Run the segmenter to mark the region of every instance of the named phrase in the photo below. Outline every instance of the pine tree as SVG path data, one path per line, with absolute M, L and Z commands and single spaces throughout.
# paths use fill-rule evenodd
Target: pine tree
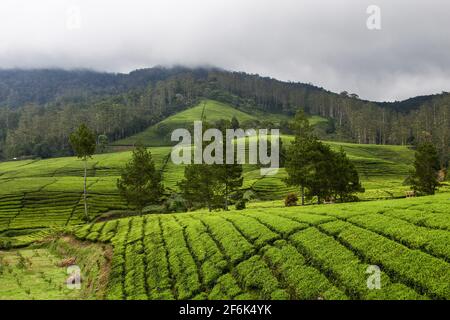
M 235 117 L 237 116 L 233 116 L 231 120 L 231 128 L 236 130 L 236 129 L 240 128 L 240 124 L 237 118 Z
M 87 197 L 87 159 L 91 157 L 94 154 L 96 146 L 96 141 L 94 133 L 83 123 L 75 132 L 71 134 L 69 140 L 73 150 L 78 158 L 82 159 L 84 163 L 84 199 L 85 219 L 88 220 L 89 218 L 88 214 Z
M 316 139 L 312 134 L 312 129 L 306 116 L 302 110 L 299 110 L 290 126 L 295 135 L 295 139 L 286 149 L 286 154 L 285 167 L 288 174 L 286 181 L 287 184 L 293 186 L 299 186 L 301 194 L 301 204 L 305 205 L 305 197 L 306 193 L 305 188 L 309 178 L 311 167 L 310 155 Z
M 417 147 L 416 154 L 415 152 L 414 170 L 411 175 L 411 180 L 412 184 L 411 188 L 415 191 L 421 194 L 433 195 L 440 184 L 438 180 L 438 176 L 440 168 L 440 164 L 438 152 L 433 144 L 429 142 L 425 142 Z
M 335 199 L 339 197 L 341 202 L 344 202 L 352 199 L 354 193 L 359 192 L 364 192 L 364 188 L 363 188 L 359 179 L 359 175 L 354 165 L 346 155 L 342 147 L 339 152 L 333 152 L 333 171 L 329 175 L 332 179 L 331 187 L 332 187 Z
M 317 196 L 317 203 L 321 204 L 323 200 L 331 197 L 333 193 L 332 189 L 333 175 L 332 175 L 334 163 L 333 158 L 333 153 L 328 145 L 326 145 L 317 140 L 313 140 L 310 144 L 306 159 L 309 161 L 307 168 L 309 171 L 305 182 L 307 199 L 311 199 Z
M 228 211 L 230 196 L 232 194 L 243 186 L 243 175 L 242 177 L 243 170 L 241 164 L 234 163 L 232 164 L 219 164 L 213 165 L 213 173 L 214 177 L 218 182 L 220 186 L 224 210 Z
M 184 178 L 178 185 L 184 198 L 188 203 L 190 208 L 197 204 L 208 207 L 209 211 L 211 211 L 217 202 L 218 184 L 212 165 L 200 164 L 192 164 L 185 167 Z
M 145 205 L 154 204 L 158 203 L 163 195 L 164 189 L 162 183 L 162 176 L 160 172 L 156 170 L 154 162 L 150 151 L 148 151 L 144 146 L 139 146 L 133 151 L 132 158 L 130 161 L 121 172 L 121 177 L 117 182 L 117 186 L 120 194 L 130 203 L 136 206 L 137 209 L 141 212 Z
M 222 132 L 223 138 L 222 143 L 223 149 L 222 147 L 223 152 L 222 156 L 223 162 L 222 164 L 212 164 L 212 172 L 213 176 L 217 181 L 221 191 L 220 192 L 222 200 L 224 210 L 228 211 L 230 196 L 240 188 L 242 187 L 243 183 L 243 176 L 242 178 L 243 171 L 242 164 L 237 164 L 237 156 L 236 151 L 232 164 L 226 164 L 226 130 L 231 127 L 233 123 L 223 122 L 218 127 Z M 233 144 L 233 149 L 235 146 Z

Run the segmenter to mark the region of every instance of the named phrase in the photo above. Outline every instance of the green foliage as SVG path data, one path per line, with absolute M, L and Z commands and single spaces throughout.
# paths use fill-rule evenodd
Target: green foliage
M 414 167 L 414 171 L 411 176 L 412 189 L 418 193 L 427 195 L 434 194 L 437 188 L 440 184 L 438 180 L 438 176 L 440 168 L 439 156 L 435 147 L 431 143 L 427 142 L 418 146 L 415 156 Z
M 133 152 L 132 159 L 121 172 L 121 177 L 117 182 L 117 187 L 121 196 L 122 196 L 130 203 L 134 205 L 141 211 L 145 205 L 158 203 L 163 193 L 163 189 L 161 173 L 157 171 L 150 151 L 140 145 Z
M 313 143 L 315 142 L 315 138 L 312 134 L 312 129 L 309 124 L 309 122 L 302 110 L 300 110 L 296 113 L 295 117 L 290 126 L 295 135 L 295 139 L 289 146 L 286 151 L 286 160 L 285 167 L 289 177 L 286 179 L 286 183 L 291 186 L 300 186 L 302 205 L 305 205 L 305 188 L 307 183 L 310 179 L 311 168 L 310 167 L 311 161 L 310 157 L 313 150 Z
M 94 133 L 83 123 L 75 132 L 71 134 L 69 139 L 71 146 L 75 153 L 77 157 L 83 159 L 84 163 L 84 207 L 85 215 L 83 218 L 84 222 L 89 220 L 87 200 L 87 159 L 94 154 L 95 150 L 96 143 Z
M 246 207 L 246 200 L 244 199 L 240 199 L 236 202 L 235 206 L 236 210 L 244 210 Z
M 104 135 L 99 135 L 97 139 L 98 146 L 98 150 L 100 153 L 104 153 L 107 149 L 109 141 L 107 136 L 103 134 Z
M 218 181 L 214 177 L 214 169 L 211 165 L 201 164 L 193 164 L 185 167 L 184 172 L 184 178 L 178 185 L 182 193 L 184 198 L 188 202 L 188 206 L 192 208 L 197 204 L 207 206 L 210 211 L 211 211 L 217 202 L 218 187 Z
M 325 200 L 339 197 L 341 201 L 354 200 L 353 194 L 357 192 L 365 192 L 360 183 L 358 173 L 354 165 L 346 155 L 343 149 L 338 152 L 334 152 L 331 147 L 317 140 L 314 136 L 308 120 L 301 110 L 296 115 L 291 125 L 295 138 L 287 150 L 286 170 L 288 174 L 286 181 L 287 184 L 293 186 L 300 186 L 302 201 L 302 205 L 306 204 L 304 197 L 306 194 L 310 199 L 316 196 L 318 203 Z
M 63 157 L 61 158 L 12 161 L 0 163 L 0 231 L 12 229 L 74 225 L 82 223 L 84 218 L 83 184 L 84 162 L 74 157 Z M 402 183 L 412 167 L 414 152 L 407 147 L 397 146 L 363 145 L 348 143 L 324 142 L 337 152 L 342 146 L 348 157 L 358 171 L 365 193 L 356 195 L 363 200 L 402 198 L 409 188 Z M 120 176 L 120 172 L 131 158 L 132 151 L 123 151 L 114 153 L 94 154 L 87 164 L 88 190 L 87 201 L 90 219 L 111 211 L 124 211 L 135 210 L 118 194 L 117 180 Z M 257 166 L 243 165 L 243 187 L 234 194 L 243 193 L 249 200 L 246 207 L 269 206 L 274 202 L 260 202 L 264 200 L 277 201 L 275 206 L 282 205 L 281 199 L 290 192 L 298 192 L 297 188 L 286 186 L 284 180 L 288 175 L 283 167 L 275 176 L 261 176 Z M 181 192 L 177 187 L 177 182 L 182 180 L 185 166 L 171 164 L 170 157 L 171 147 L 154 147 L 150 149 L 156 169 L 163 172 L 164 186 L 172 192 Z M 441 223 L 442 218 L 425 216 L 426 223 Z M 287 147 L 294 138 L 289 136 L 282 136 Z M 438 192 L 444 192 L 449 189 L 444 183 Z M 236 201 L 237 197 L 231 194 L 230 201 Z M 222 199 L 219 206 L 223 207 Z
M 185 172 L 184 179 L 178 185 L 183 193 L 183 197 L 189 202 L 190 208 L 197 204 L 207 206 L 210 211 L 216 207 L 221 207 L 227 211 L 231 196 L 239 190 L 243 184 L 243 168 L 242 164 L 237 163 L 236 154 L 232 164 L 227 164 L 226 152 L 225 131 L 229 126 L 229 122 L 223 121 L 215 125 L 222 131 L 222 141 L 215 142 L 222 147 L 222 163 L 218 163 L 208 164 L 204 163 L 200 164 L 192 164 L 185 167 Z M 218 148 L 213 151 L 217 152 Z M 207 130 L 204 126 L 203 130 Z
M 344 222 L 336 222 L 329 225 L 324 225 L 325 230 L 331 234 L 338 237 L 341 242 L 349 246 L 362 253 L 364 257 L 378 263 L 389 272 L 395 271 L 401 277 L 414 288 L 424 292 L 432 297 L 441 299 L 448 296 L 450 289 L 450 268 L 447 262 L 429 255 L 421 251 L 411 249 L 375 233 L 349 224 Z
M 94 134 L 85 124 L 83 124 L 73 133 L 72 133 L 69 139 L 71 145 L 77 157 L 85 160 L 89 157 L 93 155 L 95 151 L 96 141 Z

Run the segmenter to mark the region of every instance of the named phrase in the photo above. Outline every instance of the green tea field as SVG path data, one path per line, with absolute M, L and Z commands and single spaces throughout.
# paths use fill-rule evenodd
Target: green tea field
M 213 213 L 202 210 L 187 213 L 128 215 L 133 208 L 118 194 L 116 183 L 122 169 L 131 157 L 131 151 L 97 154 L 88 160 L 88 204 L 91 223 L 85 223 L 83 197 L 83 162 L 75 157 L 0 162 L 0 299 L 361 299 L 450 299 L 450 189 L 446 181 L 435 196 L 404 199 L 406 191 L 411 189 L 404 182 L 412 167 L 415 152 L 406 146 L 369 145 L 324 141 L 335 150 L 343 148 L 358 170 L 365 192 L 357 195 L 362 202 L 285 208 L 283 198 L 290 192 L 299 191 L 285 185 L 286 172 L 282 167 L 275 176 L 262 176 L 257 165 L 243 165 L 243 189 L 253 195 L 245 210 Z M 213 101 L 207 102 L 175 115 L 118 145 L 126 145 L 141 141 L 148 145 L 158 170 L 162 172 L 167 193 L 178 191 L 177 183 L 183 178 L 184 166 L 172 164 L 170 157 L 171 149 L 166 133 L 173 129 L 203 118 L 214 120 L 236 116 L 241 122 L 256 117 Z M 66 289 L 66 261 L 79 265 L 84 278 L 81 291 Z M 367 280 L 373 267 L 380 271 L 380 288 L 369 288 Z M 292 136 L 282 136 L 285 146 L 293 140 Z M 324 118 L 317 117 L 312 121 L 321 122 Z
M 66 226 L 80 223 L 83 211 L 82 197 L 83 183 L 83 162 L 74 157 L 52 159 L 0 162 L 0 232 L 10 229 L 39 228 L 51 226 Z M 327 142 L 336 150 L 343 147 L 358 169 L 366 191 L 359 197 L 366 200 L 402 197 L 409 187 L 402 185 L 411 168 L 414 152 L 407 147 L 397 146 L 361 145 L 347 143 Z M 127 209 L 127 205 L 117 194 L 116 182 L 122 168 L 131 156 L 130 150 L 112 153 L 98 154 L 89 159 L 88 177 L 89 205 L 90 213 L 93 217 L 105 212 Z M 244 189 L 252 191 L 256 200 L 278 200 L 283 198 L 286 194 L 295 190 L 284 183 L 286 176 L 284 169 L 280 169 L 276 176 L 261 176 L 259 168 L 253 165 L 244 165 Z M 202 113 L 206 119 L 216 120 L 235 116 L 241 120 L 249 119 L 253 117 L 227 105 L 208 100 L 197 106 L 175 115 L 163 121 L 169 128 L 186 127 L 190 121 L 202 119 Z M 177 190 L 176 184 L 183 178 L 184 168 L 173 164 L 170 160 L 171 146 L 162 146 L 150 148 L 157 167 L 163 172 L 164 186 L 170 190 Z M 134 142 L 141 139 L 147 144 L 152 144 L 153 139 L 167 144 L 164 134 L 153 132 L 154 126 L 138 136 L 130 137 Z M 284 135 L 283 139 L 286 145 L 292 138 Z M 323 121 L 318 117 L 314 117 L 312 123 Z
M 83 189 L 83 162 L 76 158 L 68 157 L 45 160 L 30 160 L 0 163 L 0 232 L 10 229 L 39 228 L 51 226 L 60 226 L 80 224 L 83 213 L 82 193 Z M 413 152 L 406 147 L 392 146 L 361 145 L 329 142 L 333 148 L 339 149 L 341 145 L 358 168 L 366 192 L 359 195 L 361 199 L 380 199 L 402 197 L 409 187 L 402 184 L 411 167 Z M 90 213 L 93 217 L 105 212 L 127 209 L 127 204 L 118 195 L 116 185 L 120 170 L 130 158 L 131 151 L 95 155 L 89 160 L 88 183 Z M 275 176 L 261 176 L 259 168 L 251 165 L 244 165 L 244 189 L 253 191 L 256 200 L 281 200 L 286 194 L 295 190 L 285 185 L 286 172 L 282 168 Z M 151 151 L 157 166 L 163 172 L 164 184 L 168 189 L 177 190 L 176 183 L 182 179 L 184 170 L 183 166 L 174 165 L 170 160 L 171 147 L 151 147 Z M 286 137 L 286 142 L 291 138 Z
M 280 210 L 275 208 L 253 208 L 242 212 L 234 211 L 224 214 L 195 213 L 172 215 L 156 215 L 111 221 L 77 228 L 74 234 L 81 239 L 112 242 L 114 250 L 108 298 L 117 299 L 376 299 L 450 298 L 450 244 L 449 194 L 425 198 L 305 208 L 292 208 Z M 376 290 L 367 289 L 367 265 L 378 265 L 381 269 L 381 288 Z
M 150 215 L 108 221 L 69 228 L 65 231 L 88 243 L 112 244 L 113 250 L 109 280 L 105 290 L 105 298 L 110 299 L 450 299 L 450 293 L 450 195 L 443 193 L 436 196 L 398 200 L 388 200 L 360 203 L 288 208 L 255 204 L 245 211 L 231 211 L 227 213 L 208 213 L 204 211 L 180 214 Z M 369 265 L 380 268 L 380 288 L 369 288 L 367 284 Z M 0 297 L 27 297 L 28 289 L 13 284 L 14 291 L 0 291 Z M 54 286 L 45 286 L 49 297 L 73 298 L 70 293 Z M 19 255 L 33 255 L 35 250 L 24 249 L 17 253 L 2 253 L 2 259 L 13 259 Z M 0 276 L 2 282 L 14 276 L 3 270 Z

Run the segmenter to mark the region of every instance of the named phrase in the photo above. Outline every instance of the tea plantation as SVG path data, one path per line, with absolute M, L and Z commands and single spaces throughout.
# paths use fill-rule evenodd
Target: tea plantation
M 84 223 L 83 188 L 83 162 L 74 157 L 0 162 L 0 299 L 413 299 L 450 299 L 450 189 L 447 181 L 435 196 L 402 199 L 409 188 L 404 182 L 412 167 L 414 152 L 406 146 L 361 145 L 337 142 L 325 142 L 335 149 L 343 148 L 356 167 L 366 191 L 358 195 L 362 202 L 285 208 L 282 199 L 287 193 L 297 191 L 285 185 L 286 172 L 282 169 L 274 176 L 261 176 L 258 166 L 244 165 L 243 188 L 253 196 L 246 210 L 210 213 L 204 210 L 189 213 L 159 214 L 116 218 L 132 209 L 118 194 L 116 184 L 121 169 L 131 157 L 131 151 L 97 154 L 88 161 L 88 204 L 91 223 Z M 206 102 L 169 118 L 138 135 L 117 143 L 122 146 L 142 140 L 150 147 L 156 166 L 162 173 L 166 193 L 177 192 L 177 182 L 183 178 L 184 168 L 169 161 L 172 148 L 168 145 L 166 131 L 203 118 L 214 120 L 236 116 L 241 122 L 259 117 L 210 101 Z M 64 282 L 66 275 L 65 260 L 79 264 L 85 279 L 82 290 L 77 293 L 66 289 Z M 368 288 L 367 281 L 373 268 L 379 268 L 381 277 L 380 288 Z M 284 146 L 293 138 L 283 135 Z M 263 115 L 276 121 L 278 115 Z M 314 122 L 320 123 L 324 118 L 314 118 Z
M 288 208 L 255 208 L 225 213 L 211 213 L 203 212 L 135 217 L 76 227 L 72 231 L 78 239 L 111 243 L 114 249 L 110 278 L 106 298 L 111 299 L 450 299 L 450 194 L 441 194 L 433 197 L 364 203 Z M 369 265 L 377 265 L 381 270 L 381 288 L 369 290 L 367 282 Z
M 82 222 L 83 212 L 82 192 L 83 188 L 83 163 L 79 159 L 72 157 L 44 160 L 29 160 L 0 163 L 0 232 L 12 229 L 37 228 L 56 226 L 76 225 Z M 402 183 L 411 168 L 413 153 L 408 147 L 392 146 L 359 145 L 342 143 L 328 142 L 335 149 L 343 147 L 358 169 L 366 192 L 358 196 L 365 200 L 404 197 L 404 191 L 410 188 Z M 109 211 L 127 209 L 128 205 L 118 195 L 116 185 L 120 170 L 131 157 L 131 151 L 118 152 L 94 155 L 88 162 L 88 196 L 89 210 L 91 218 Z M 259 168 L 253 165 L 244 165 L 244 189 L 252 191 L 256 200 L 272 200 L 281 199 L 288 193 L 297 190 L 286 186 L 283 180 L 287 176 L 283 168 L 275 176 L 261 176 Z M 171 147 L 151 147 L 151 151 L 157 167 L 163 172 L 164 184 L 168 190 L 177 191 L 177 182 L 183 178 L 184 167 L 173 164 L 170 160 Z M 291 138 L 285 135 L 284 139 L 287 144 Z

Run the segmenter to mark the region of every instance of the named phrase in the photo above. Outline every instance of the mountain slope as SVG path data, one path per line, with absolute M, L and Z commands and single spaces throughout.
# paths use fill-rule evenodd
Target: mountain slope
M 214 122 L 220 120 L 230 120 L 235 116 L 240 123 L 248 121 L 259 121 L 260 119 L 283 120 L 289 119 L 287 116 L 270 114 L 259 112 L 255 115 L 249 114 L 239 110 L 227 104 L 212 100 L 203 100 L 195 106 L 171 116 L 152 126 L 140 133 L 125 139 L 119 140 L 113 144 L 117 146 L 126 146 L 133 145 L 139 142 L 148 146 L 166 146 L 176 144 L 170 140 L 172 131 L 178 128 L 192 128 L 194 121 Z M 313 118 L 317 123 L 321 118 Z

